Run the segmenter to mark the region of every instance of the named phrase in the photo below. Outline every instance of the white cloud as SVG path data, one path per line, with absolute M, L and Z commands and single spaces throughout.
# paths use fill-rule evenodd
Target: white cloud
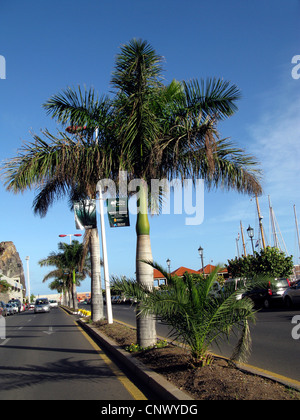
M 287 98 L 287 94 L 276 94 L 270 96 L 265 106 L 267 107 L 262 115 L 261 119 L 256 125 L 251 127 L 251 136 L 254 141 L 254 147 L 252 151 L 261 161 L 264 174 L 264 187 L 266 194 L 276 195 L 282 198 L 288 198 L 294 195 L 299 195 L 300 161 L 300 96 L 295 94 L 291 97 Z M 297 87 L 300 88 L 299 82 Z

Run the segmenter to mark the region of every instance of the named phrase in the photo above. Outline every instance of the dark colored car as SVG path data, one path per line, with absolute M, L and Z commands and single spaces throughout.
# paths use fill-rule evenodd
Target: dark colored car
M 250 291 L 245 294 L 244 297 L 248 297 L 252 299 L 256 306 L 263 307 L 268 309 L 274 304 L 283 304 L 283 295 L 286 290 L 290 287 L 290 281 L 286 278 L 276 278 L 271 282 L 269 282 L 267 287 L 255 287 Z

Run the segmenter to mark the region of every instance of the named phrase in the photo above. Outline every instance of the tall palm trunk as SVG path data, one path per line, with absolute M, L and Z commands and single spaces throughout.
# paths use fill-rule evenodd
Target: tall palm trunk
M 100 246 L 98 232 L 97 228 L 91 229 L 90 243 L 91 265 L 91 303 L 92 321 L 96 322 L 101 320 L 104 318 L 103 307 L 103 300 L 101 283 L 100 262 Z
M 76 284 L 75 269 L 73 269 L 73 273 L 72 288 L 72 295 L 73 303 L 73 307 L 76 311 L 78 308 L 78 304 L 77 295 Z
M 150 265 L 143 262 L 144 261 L 153 261 L 150 240 L 150 227 L 148 218 L 147 197 L 147 188 L 146 184 L 142 184 L 140 191 L 140 194 L 138 202 L 139 209 L 137 217 L 136 229 L 137 237 L 136 260 L 136 270 L 137 282 L 141 284 L 151 291 L 153 287 L 153 269 Z M 145 348 L 156 344 L 156 324 L 154 316 L 150 314 L 145 316 L 137 316 L 136 322 L 137 324 L 137 341 L 139 345 Z
M 68 288 L 68 306 L 71 307 L 72 307 L 73 302 L 72 297 L 72 291 L 70 285 Z

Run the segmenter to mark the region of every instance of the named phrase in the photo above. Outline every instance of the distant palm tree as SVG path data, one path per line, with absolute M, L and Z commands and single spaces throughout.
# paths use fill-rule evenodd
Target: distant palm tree
M 88 257 L 84 255 L 84 245 L 75 240 L 74 239 L 70 245 L 62 242 L 58 243 L 58 247 L 61 252 L 57 253 L 53 252 L 46 258 L 39 261 L 39 266 L 54 266 L 57 268 L 50 272 L 44 277 L 43 282 L 51 278 L 55 278 L 62 287 L 68 289 L 72 297 L 72 307 L 77 310 L 78 304 L 76 290 L 76 286 L 80 284 L 79 280 L 84 279 L 89 273 L 89 266 Z
M 95 198 L 96 183 L 104 177 L 118 181 L 120 170 L 126 171 L 129 179 L 139 179 L 137 224 L 136 273 L 138 282 L 151 289 L 153 285 L 153 269 L 142 261 L 152 259 L 147 199 L 147 187 L 152 179 L 181 179 L 192 178 L 194 182 L 199 178 L 204 179 L 208 188 L 221 187 L 252 194 L 261 192 L 260 173 L 257 161 L 226 139 L 220 139 L 217 129 L 218 122 L 234 114 L 240 93 L 236 86 L 219 79 L 195 80 L 188 82 L 173 81 L 168 85 L 162 84 L 162 59 L 147 42 L 135 39 L 122 47 L 117 58 L 112 80 L 116 93 L 112 100 L 106 97 L 98 98 L 92 89 L 83 91 L 79 88 L 78 92 L 70 88 L 52 98 L 44 105 L 50 115 L 63 124 L 71 126 L 72 138 L 63 133 L 59 133 L 60 140 L 46 131 L 44 140 L 34 135 L 35 144 L 25 145 L 19 156 L 4 165 L 7 189 L 18 192 L 37 184 L 41 189 L 35 200 L 35 211 L 43 216 L 54 200 L 76 190 L 83 197 Z M 152 316 L 137 319 L 138 343 L 144 347 L 154 343 L 156 339 L 155 321 Z M 98 137 L 93 136 L 97 127 Z

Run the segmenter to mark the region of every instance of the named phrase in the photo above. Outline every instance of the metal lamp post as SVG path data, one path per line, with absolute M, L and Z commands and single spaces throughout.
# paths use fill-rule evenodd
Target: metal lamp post
M 166 261 L 168 268 L 169 276 L 170 274 L 170 266 L 171 260 L 168 258 Z M 167 279 L 166 281 L 166 286 L 167 284 Z
M 200 246 L 199 245 L 198 251 L 201 259 L 202 267 L 202 272 L 204 276 L 204 270 L 203 255 L 203 248 Z
M 27 282 L 28 292 L 27 290 L 28 294 L 28 301 L 30 305 L 31 302 L 31 295 L 30 284 L 29 267 L 29 258 L 30 260 L 29 256 L 26 256 L 25 258 L 27 265 Z
M 254 256 L 253 236 L 254 238 L 254 230 L 249 224 L 249 228 L 248 226 L 247 231 L 248 235 L 251 240 L 253 254 Z

